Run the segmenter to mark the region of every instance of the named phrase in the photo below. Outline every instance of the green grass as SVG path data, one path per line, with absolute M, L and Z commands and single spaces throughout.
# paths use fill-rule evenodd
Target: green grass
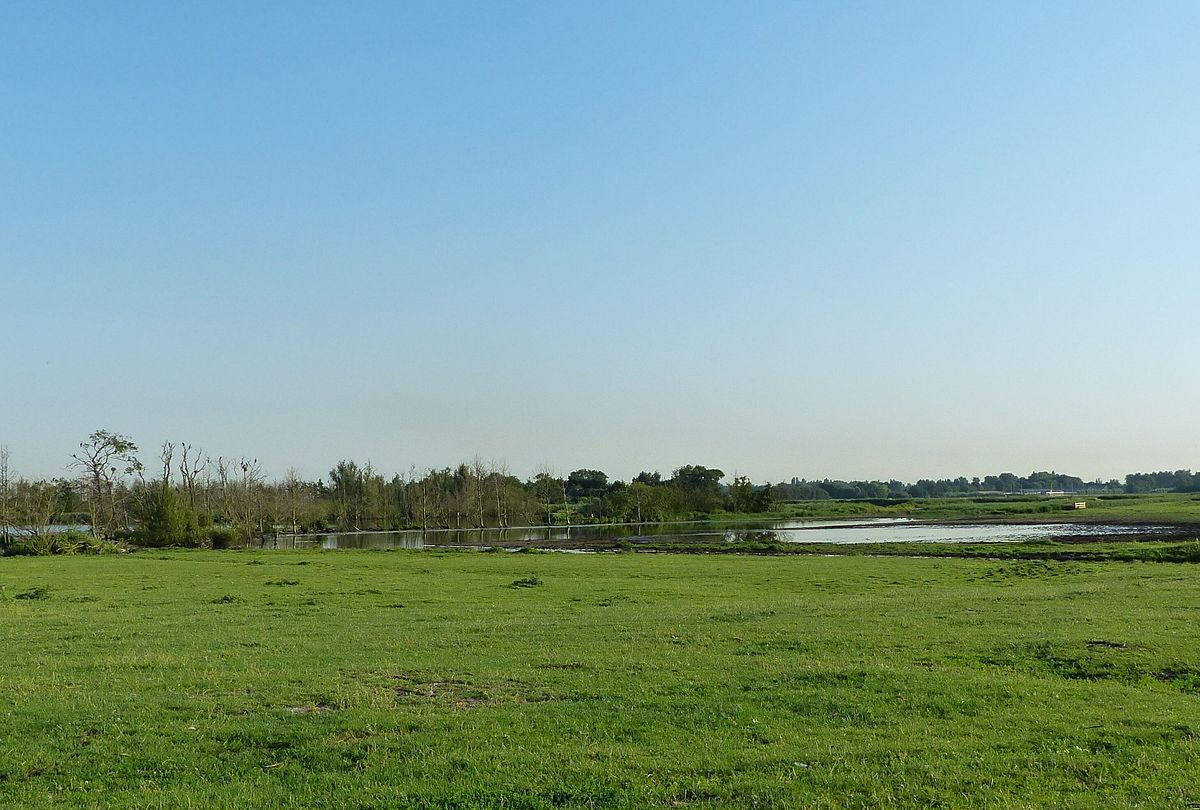
M 0 807 L 528 807 L 1186 807 L 1200 803 L 1195 764 L 1200 753 L 1200 570 L 1190 565 L 919 558 L 627 554 L 599 555 L 401 552 L 149 552 L 96 557 L 2 559 L 0 567 Z
M 1200 495 L 1165 493 L 1146 495 L 1040 497 L 1035 496 L 917 499 L 884 503 L 856 500 L 827 500 L 796 502 L 781 505 L 788 517 L 805 518 L 882 517 L 908 517 L 926 520 L 971 520 L 1013 522 L 1071 522 L 1166 523 L 1177 524 L 1200 523 Z M 1070 508 L 1073 502 L 1087 501 L 1087 508 L 1081 511 Z
M 635 549 L 683 554 L 726 554 L 927 557 L 1043 561 L 1138 562 L 1200 563 L 1200 541 L 1188 531 L 1177 537 L 1162 540 L 1151 534 L 1130 539 L 1097 540 L 1093 538 L 1041 539 L 1012 542 L 945 543 L 929 542 L 833 543 L 800 543 L 777 540 L 771 537 L 733 542 L 677 542 L 652 540 L 638 543 L 618 543 L 613 546 L 625 550 Z

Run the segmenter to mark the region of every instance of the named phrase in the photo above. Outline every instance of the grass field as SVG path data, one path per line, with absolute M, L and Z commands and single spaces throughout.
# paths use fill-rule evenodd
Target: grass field
M 1188 564 L 805 556 L 380 552 L 194 552 L 0 560 L 0 807 L 830 807 L 1200 807 L 1200 570 Z

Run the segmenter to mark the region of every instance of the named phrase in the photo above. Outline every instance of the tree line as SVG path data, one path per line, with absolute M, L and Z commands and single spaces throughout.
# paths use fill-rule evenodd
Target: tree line
M 523 480 L 499 463 L 478 458 L 452 466 L 386 474 L 369 463 L 341 460 L 320 480 L 306 480 L 291 468 L 282 479 L 269 480 L 255 457 L 211 455 L 188 443 L 164 442 L 148 464 L 131 437 L 100 429 L 81 442 L 71 461 L 72 477 L 32 481 L 15 474 L 8 451 L 0 447 L 0 545 L 7 549 L 16 541 L 50 548 L 87 541 L 61 527 L 72 524 L 85 529 L 91 540 L 130 540 L 142 545 L 222 546 L 240 544 L 274 533 L 416 529 L 467 529 L 608 522 L 657 522 L 708 517 L 723 513 L 768 513 L 782 501 L 837 499 L 898 499 L 1017 494 L 1036 492 L 1105 492 L 1200 491 L 1200 475 L 1189 471 L 1132 473 L 1124 481 L 1090 481 L 1053 472 L 1035 472 L 1022 478 L 1010 473 L 971 478 L 874 481 L 808 480 L 758 484 L 739 474 L 728 484 L 721 468 L 684 464 L 667 476 L 646 470 L 628 481 L 613 479 L 599 469 L 579 469 L 562 476 L 546 468 Z
M 776 484 L 776 492 L 781 500 L 862 499 L 900 499 L 1033 494 L 1052 492 L 1075 493 L 1105 493 L 1152 490 L 1133 490 L 1116 479 L 1105 481 L 1099 479 L 1087 482 L 1076 476 L 1042 471 L 1023 476 L 1007 473 L 969 478 L 921 479 L 913 483 L 904 483 L 897 480 L 847 481 L 826 479 L 814 482 L 794 477 L 789 483 Z M 1127 482 L 1141 474 L 1126 476 Z
M 61 527 L 75 523 L 97 540 L 130 540 L 140 545 L 222 546 L 242 544 L 275 533 L 417 529 L 462 529 L 603 522 L 655 522 L 702 517 L 721 512 L 767 512 L 774 504 L 771 486 L 757 486 L 742 475 L 726 486 L 722 469 L 685 464 L 666 478 L 657 472 L 644 472 L 630 481 L 611 480 L 602 470 L 580 469 L 563 476 L 546 469 L 523 481 L 501 463 L 478 458 L 453 466 L 386 474 L 371 465 L 344 459 L 332 467 L 325 479 L 307 480 L 290 468 L 282 480 L 268 480 L 256 458 L 213 456 L 188 443 L 164 442 L 150 462 L 130 437 L 101 429 L 91 434 L 71 457 L 75 477 L 31 482 L 14 474 L 8 450 L 0 450 L 0 539 L 7 548 L 18 535 L 23 543 L 48 547 L 80 541 Z
M 790 482 L 776 484 L 773 489 L 779 500 L 788 501 L 835 499 L 878 499 L 897 500 L 923 498 L 967 497 L 993 495 L 1002 496 L 1060 492 L 1066 494 L 1105 494 L 1116 493 L 1143 494 L 1157 492 L 1189 493 L 1200 492 L 1200 474 L 1185 470 L 1131 473 L 1120 479 L 1086 481 L 1078 477 L 1050 471 L 1033 472 L 1026 476 L 1005 473 L 969 478 L 921 479 L 913 483 L 904 483 L 897 480 L 879 481 L 808 480 L 793 478 Z

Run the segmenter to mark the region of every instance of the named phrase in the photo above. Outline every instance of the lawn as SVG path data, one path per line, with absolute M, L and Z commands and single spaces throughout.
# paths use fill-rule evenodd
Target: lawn
M 438 552 L 177 552 L 0 560 L 0 807 L 529 807 L 1200 807 L 1200 570 L 1189 564 L 862 557 Z

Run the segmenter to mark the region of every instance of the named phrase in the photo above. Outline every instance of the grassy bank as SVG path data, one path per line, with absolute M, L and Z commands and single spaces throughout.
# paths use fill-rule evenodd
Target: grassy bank
M 1183 807 L 1200 800 L 1193 767 L 1200 750 L 1200 639 L 1195 568 L 1180 565 L 858 557 L 433 553 L 157 552 L 89 558 L 17 558 L 0 561 L 0 806 L 277 807 L 847 807 L 926 806 Z
M 682 554 L 864 556 L 921 557 L 1041 561 L 1200 563 L 1200 541 L 1192 538 L 1163 540 L 1147 537 L 1133 540 L 1057 539 L 1033 540 L 1009 543 L 924 543 L 910 542 L 856 543 L 795 543 L 768 539 L 713 543 L 642 542 L 635 545 L 619 540 L 609 544 L 614 548 Z
M 780 508 L 790 517 L 815 519 L 853 517 L 909 517 L 917 519 L 943 521 L 968 520 L 974 521 L 1140 523 L 1200 524 L 1200 495 L 1165 493 L 1149 495 L 1039 497 L 1035 496 L 917 499 L 897 501 L 821 500 L 783 504 Z M 1076 501 L 1086 501 L 1086 509 L 1076 510 L 1071 507 Z

